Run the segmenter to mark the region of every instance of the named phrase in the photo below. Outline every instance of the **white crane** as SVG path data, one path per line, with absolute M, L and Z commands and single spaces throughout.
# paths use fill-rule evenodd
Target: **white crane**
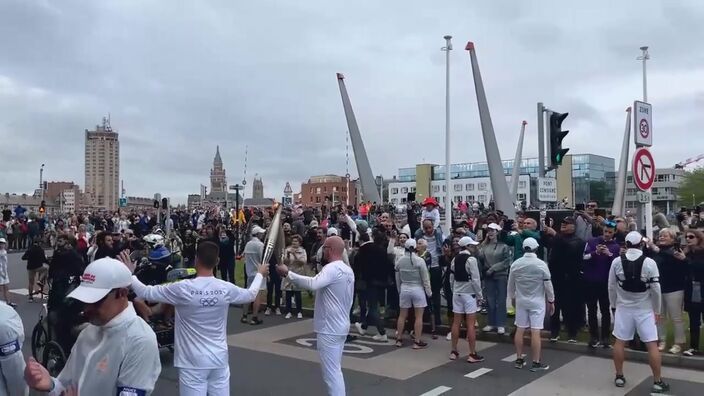
M 695 157 L 689 158 L 676 164 L 674 167 L 677 169 L 682 169 L 691 164 L 699 161 L 703 159 L 704 159 L 704 154 L 701 154 Z

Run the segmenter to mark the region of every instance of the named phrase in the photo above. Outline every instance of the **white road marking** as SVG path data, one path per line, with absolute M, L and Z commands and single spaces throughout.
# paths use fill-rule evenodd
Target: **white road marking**
M 9 290 L 11 294 L 12 293 L 21 295 L 26 296 L 30 293 L 29 292 L 27 288 L 22 288 L 20 289 L 13 289 Z
M 515 362 L 516 358 L 517 360 L 517 356 L 516 354 L 512 354 L 502 359 L 501 360 L 501 361 L 506 362 Z
M 481 368 L 476 370 L 465 375 L 463 376 L 467 378 L 475 379 L 489 372 L 494 371 L 490 368 Z
M 447 392 L 451 390 L 452 389 L 451 387 L 443 386 L 439 386 L 431 390 L 420 395 L 421 396 L 437 396 Z

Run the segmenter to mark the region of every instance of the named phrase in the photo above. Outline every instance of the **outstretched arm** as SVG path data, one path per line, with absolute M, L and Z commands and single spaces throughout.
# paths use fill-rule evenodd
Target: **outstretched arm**
M 324 266 L 322 271 L 314 277 L 309 277 L 301 275 L 288 271 L 287 270 L 287 275 L 290 281 L 295 285 L 302 288 L 315 291 L 323 288 L 329 285 L 334 281 L 342 276 L 341 271 L 335 271 L 335 269 L 327 266 Z

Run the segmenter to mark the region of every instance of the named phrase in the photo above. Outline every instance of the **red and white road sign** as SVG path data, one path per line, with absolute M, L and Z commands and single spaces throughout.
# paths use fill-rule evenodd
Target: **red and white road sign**
M 641 101 L 634 101 L 634 110 L 635 108 L 634 117 L 634 140 L 637 147 L 641 147 L 645 146 L 648 147 L 652 146 L 652 105 Z
M 648 191 L 652 186 L 655 179 L 655 165 L 653 157 L 649 150 L 645 147 L 636 149 L 634 156 L 634 160 L 632 168 L 634 182 L 637 188 L 642 191 Z

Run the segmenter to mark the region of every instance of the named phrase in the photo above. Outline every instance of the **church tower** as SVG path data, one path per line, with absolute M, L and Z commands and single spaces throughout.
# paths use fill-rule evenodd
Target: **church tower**
M 263 183 L 261 178 L 256 176 L 255 177 L 253 183 L 253 191 L 252 195 L 253 199 L 264 199 Z
M 226 172 L 223 167 L 223 163 L 220 154 L 218 145 L 216 149 L 216 154 L 213 163 L 213 167 L 210 172 L 211 187 L 210 191 L 214 193 L 217 192 L 223 193 L 226 192 Z

